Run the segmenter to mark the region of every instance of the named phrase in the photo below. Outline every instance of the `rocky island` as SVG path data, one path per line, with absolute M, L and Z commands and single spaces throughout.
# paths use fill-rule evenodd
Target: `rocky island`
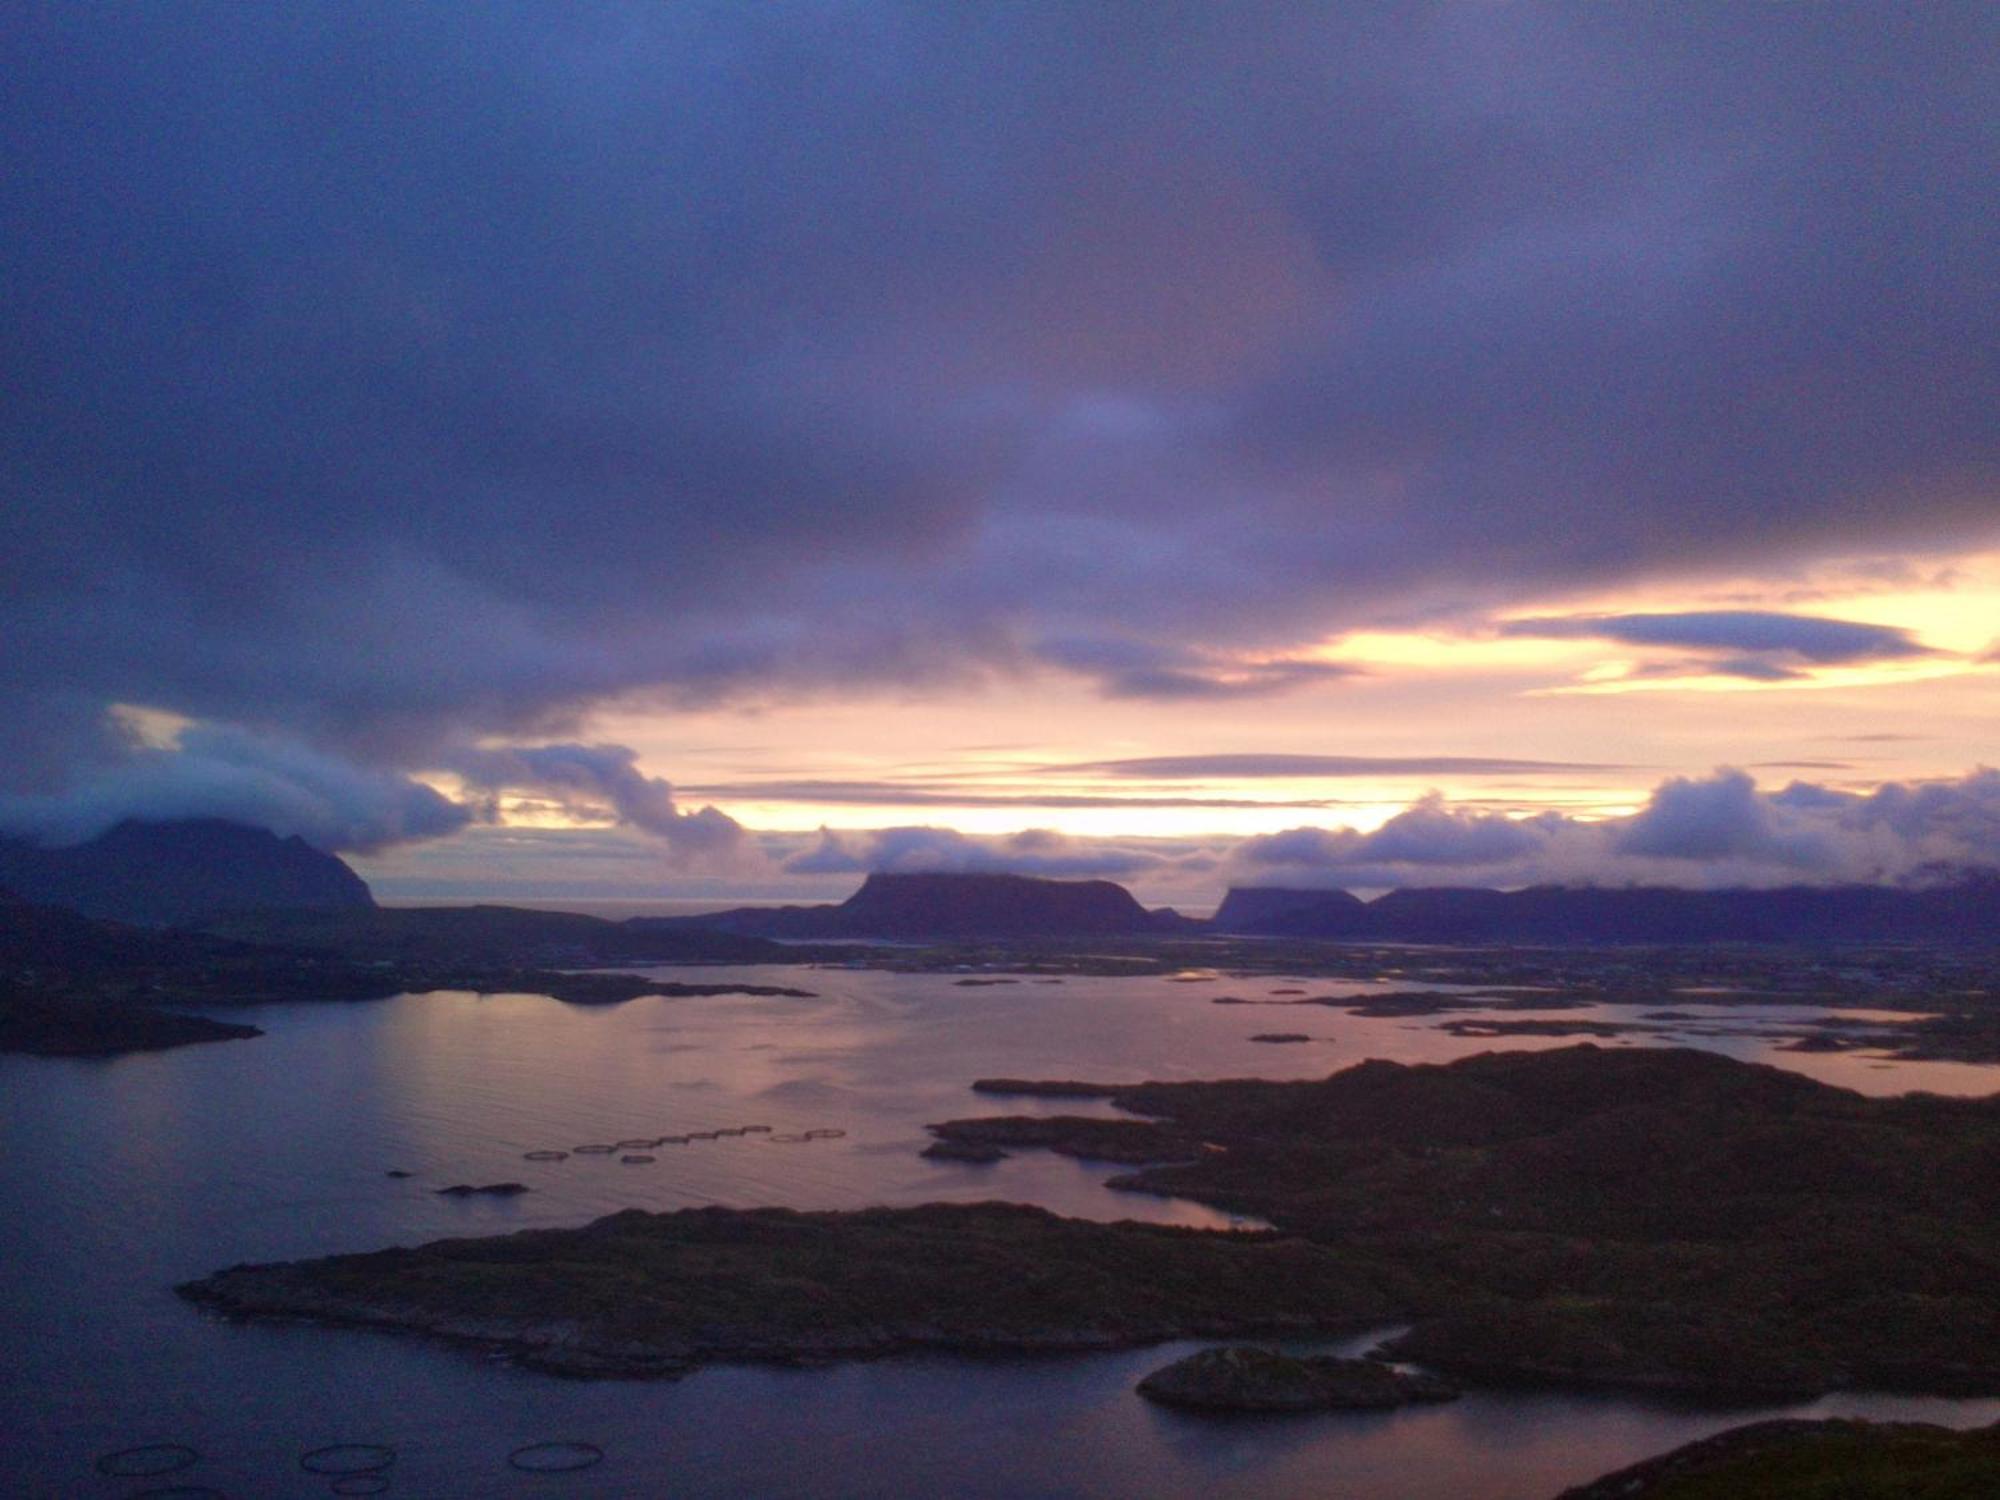
M 1382 1410 L 1413 1403 L 1454 1400 L 1460 1393 L 1454 1385 L 1424 1373 L 1402 1370 L 1380 1361 L 1322 1356 L 1291 1356 L 1251 1345 L 1202 1350 L 1150 1374 L 1136 1386 L 1140 1394 L 1160 1404 L 1216 1413 L 1293 1412 L 1328 1410 Z
M 177 1288 L 183 1297 L 228 1316 L 377 1326 L 416 1332 L 499 1351 L 531 1367 L 567 1375 L 670 1378 L 717 1360 L 817 1361 L 932 1349 L 984 1352 L 1055 1352 L 1120 1347 L 1182 1338 L 1352 1331 L 1382 1318 L 1388 1308 L 1379 1288 L 1336 1253 L 1293 1237 L 1072 1220 L 1026 1206 L 987 1203 L 836 1213 L 701 1208 L 670 1213 L 620 1212 L 573 1230 L 539 1230 L 298 1262 L 234 1267 Z

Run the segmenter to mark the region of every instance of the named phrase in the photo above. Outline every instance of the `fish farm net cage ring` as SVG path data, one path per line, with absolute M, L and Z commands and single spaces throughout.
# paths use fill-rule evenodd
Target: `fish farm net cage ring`
M 651 1164 L 657 1161 L 656 1157 L 649 1154 L 626 1154 L 619 1157 L 621 1164 Z
M 543 1162 L 566 1160 L 570 1153 L 560 1150 L 534 1150 L 524 1153 L 523 1160 Z
M 330 1445 L 310 1450 L 300 1456 L 300 1467 L 309 1472 L 334 1477 L 376 1473 L 392 1464 L 397 1456 L 393 1448 L 378 1444 L 350 1443 Z
M 644 1151 L 654 1149 L 663 1143 L 664 1137 L 658 1138 L 633 1138 L 616 1143 L 616 1149 L 622 1151 Z
M 527 1445 L 508 1453 L 508 1462 L 513 1468 L 529 1472 L 566 1472 L 590 1467 L 600 1462 L 605 1456 L 602 1449 L 591 1443 L 568 1441 L 550 1441 Z
M 359 1496 L 385 1493 L 390 1488 L 390 1481 L 386 1472 L 375 1470 L 344 1475 L 334 1480 L 330 1487 L 331 1494 L 341 1496 Z
M 198 1462 L 201 1456 L 197 1450 L 182 1444 L 163 1443 L 133 1446 L 99 1455 L 94 1465 L 98 1474 L 119 1478 L 153 1477 L 179 1472 Z
M 617 1150 L 616 1146 L 608 1144 L 587 1144 L 574 1147 L 572 1153 L 587 1155 L 608 1155 L 613 1153 Z

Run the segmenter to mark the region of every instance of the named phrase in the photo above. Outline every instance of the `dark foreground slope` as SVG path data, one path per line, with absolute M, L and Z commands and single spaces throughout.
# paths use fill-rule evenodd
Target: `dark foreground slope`
M 1381 1292 L 1336 1256 L 1296 1239 L 1063 1219 L 1028 1206 L 988 1203 L 834 1213 L 707 1208 L 660 1214 L 626 1210 L 576 1230 L 540 1230 L 294 1263 L 235 1267 L 177 1288 L 184 1297 L 232 1316 L 386 1326 L 494 1348 L 537 1368 L 577 1375 L 674 1377 L 702 1363 L 724 1360 L 824 1360 L 936 1348 L 996 1352 L 1063 1351 L 1124 1346 L 1176 1338 L 1351 1329 L 1385 1313 Z
M 1152 1084 L 1110 1091 L 1113 1102 L 1153 1122 L 1027 1117 L 954 1121 L 933 1128 L 948 1141 L 1162 1162 L 1119 1183 L 1259 1216 L 1373 1269 L 1417 1323 L 1399 1346 L 1402 1355 L 1473 1379 L 1601 1384 L 1757 1400 L 1861 1386 L 1957 1394 L 2000 1392 L 2000 1099 L 1868 1098 L 1702 1051 L 1583 1048 L 1483 1055 L 1442 1067 L 1370 1062 L 1318 1082 Z
M 1736 1428 L 1567 1491 L 1560 1500 L 1806 1500 L 1989 1500 L 2000 1495 L 2000 1426 L 1961 1431 L 1925 1424 L 1782 1420 Z
M 67 907 L 91 916 L 138 924 L 191 924 L 233 911 L 269 906 L 366 912 L 374 903 L 367 886 L 344 862 L 295 838 L 281 838 L 265 830 L 213 818 L 156 822 L 129 820 L 82 844 L 48 849 L 19 839 L 0 839 L 0 883 L 36 905 Z

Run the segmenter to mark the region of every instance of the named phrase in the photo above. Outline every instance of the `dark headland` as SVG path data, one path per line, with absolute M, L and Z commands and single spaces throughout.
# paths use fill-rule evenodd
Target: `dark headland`
M 0 842 L 0 863 L 18 886 L 0 885 L 0 1050 L 53 1055 L 104 1055 L 261 1035 L 255 1026 L 185 1014 L 178 1007 L 234 1007 L 281 1000 L 348 1001 L 443 989 L 540 993 L 577 1003 L 617 1003 L 644 994 L 805 993 L 792 987 L 666 983 L 618 973 L 572 971 L 616 964 L 788 961 L 800 955 L 755 937 L 643 922 L 491 906 L 400 910 L 379 908 L 345 862 L 294 840 L 238 825 L 199 821 L 154 824 L 126 823 L 88 844 L 47 851 L 13 841 Z

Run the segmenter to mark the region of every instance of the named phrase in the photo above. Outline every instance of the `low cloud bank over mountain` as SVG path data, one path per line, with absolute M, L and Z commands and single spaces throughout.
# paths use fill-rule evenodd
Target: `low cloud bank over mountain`
M 1588 822 L 1551 811 L 1523 819 L 1453 807 L 1429 796 L 1372 831 L 1307 827 L 1241 841 L 1230 854 L 1229 874 L 1237 884 L 1381 888 L 1424 885 L 1641 884 L 1700 886 L 1896 881 L 1970 865 L 2000 866 L 2000 772 L 1982 768 L 1959 779 L 1889 784 L 1863 795 L 1799 781 L 1767 793 L 1745 772 L 1725 769 L 1707 778 L 1673 778 L 1657 786 L 1645 806 L 1632 816 Z

